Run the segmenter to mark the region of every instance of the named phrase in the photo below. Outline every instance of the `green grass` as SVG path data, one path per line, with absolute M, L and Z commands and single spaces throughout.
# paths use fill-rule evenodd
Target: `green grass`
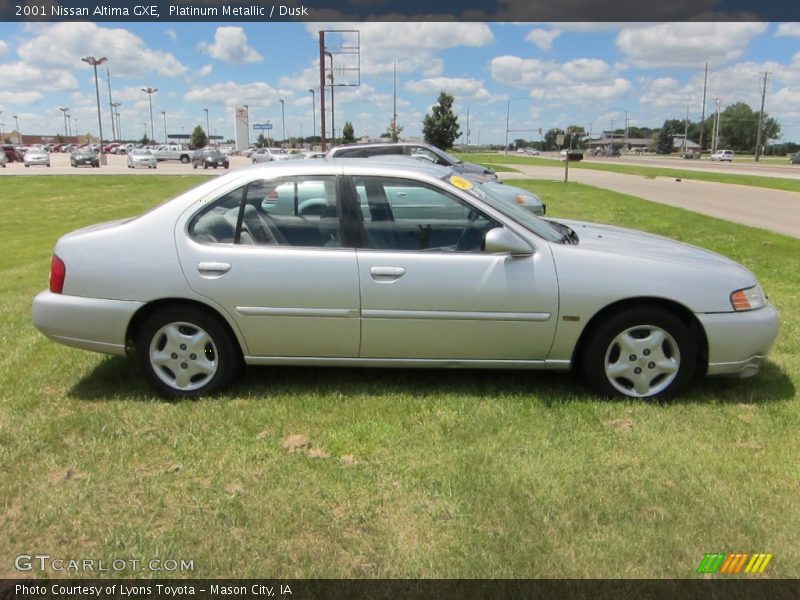
M 587 161 L 571 162 L 570 169 L 588 169 L 642 176 L 651 178 L 663 177 L 741 185 L 786 191 L 800 192 L 800 179 L 794 179 L 742 174 L 713 172 L 688 169 L 638 165 L 602 163 Z M 499 170 L 504 165 L 518 165 L 541 166 L 564 169 L 564 163 L 552 159 L 511 155 L 505 156 L 501 154 L 460 154 L 460 158 L 487 166 Z
M 800 575 L 799 439 L 800 241 L 578 184 L 521 181 L 547 200 L 549 214 L 617 223 L 669 235 L 728 254 L 754 270 L 782 313 L 782 331 L 768 363 L 756 378 L 743 381 L 705 380 L 669 404 L 597 399 L 573 375 L 535 372 L 250 368 L 229 393 L 218 398 L 170 403 L 153 397 L 133 362 L 70 349 L 47 341 L 30 324 L 30 301 L 46 285 L 51 249 L 56 237 L 79 226 L 137 213 L 203 179 L 199 177 L 0 177 L 0 240 L 0 293 L 4 309 L 0 335 L 5 350 L 0 376 L 0 577 L 13 575 L 14 556 L 36 552 L 64 558 L 193 560 L 196 577 L 691 577 L 705 552 L 771 552 L 775 556 L 764 576 L 794 578 Z M 285 446 L 295 434 L 308 439 L 291 453 Z M 123 572 L 136 578 L 153 573 Z

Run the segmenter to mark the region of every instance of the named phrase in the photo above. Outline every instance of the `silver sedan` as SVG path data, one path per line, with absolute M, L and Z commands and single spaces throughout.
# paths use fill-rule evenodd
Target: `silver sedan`
M 540 219 L 516 204 L 483 192 L 480 186 L 442 167 L 343 159 L 275 162 L 217 177 L 138 217 L 99 225 L 67 234 L 56 243 L 48 289 L 33 300 L 33 324 L 56 342 L 94 351 L 135 355 L 156 391 L 168 396 L 197 396 L 215 393 L 230 384 L 243 365 L 468 367 L 578 370 L 599 394 L 646 398 L 675 394 L 700 374 L 746 377 L 757 373 L 778 332 L 778 317 L 753 274 L 741 265 L 706 250 L 632 230 L 575 221 Z

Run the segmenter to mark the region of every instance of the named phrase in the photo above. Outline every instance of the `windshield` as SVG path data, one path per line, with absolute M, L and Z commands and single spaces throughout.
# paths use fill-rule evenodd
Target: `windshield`
M 474 184 L 467 191 L 485 202 L 497 210 L 546 240 L 552 242 L 561 242 L 564 236 L 563 232 L 558 231 L 555 227 L 546 221 L 537 217 L 512 200 L 504 193 L 499 193 L 490 184 L 470 182 Z
M 442 156 L 446 158 L 452 164 L 461 164 L 463 161 L 437 148 L 437 152 Z

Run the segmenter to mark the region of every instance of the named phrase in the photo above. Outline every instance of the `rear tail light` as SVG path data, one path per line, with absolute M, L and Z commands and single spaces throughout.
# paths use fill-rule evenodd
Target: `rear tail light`
M 62 292 L 66 274 L 66 266 L 63 260 L 56 255 L 53 255 L 51 263 L 50 280 L 50 291 L 53 293 L 61 294 Z

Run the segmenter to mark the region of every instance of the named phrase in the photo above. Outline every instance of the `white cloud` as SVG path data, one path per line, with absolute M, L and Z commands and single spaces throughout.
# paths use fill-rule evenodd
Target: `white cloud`
M 198 48 L 202 51 L 207 53 L 214 58 L 227 62 L 236 63 L 258 62 L 262 60 L 262 56 L 253 47 L 248 44 L 247 36 L 242 27 L 224 26 L 226 27 L 218 27 L 215 33 L 215 40 L 213 44 L 206 42 L 202 42 L 198 44 Z
M 788 22 L 779 24 L 775 35 L 778 37 L 786 36 L 793 37 L 800 37 L 800 23 L 796 22 Z
M 203 77 L 207 76 L 211 74 L 213 70 L 213 66 L 210 64 L 209 64 L 202 66 L 198 71 L 198 75 L 202 77 Z
M 406 82 L 404 88 L 413 93 L 422 95 L 437 96 L 443 90 L 458 98 L 460 102 L 471 100 L 481 103 L 488 103 L 503 99 L 503 96 L 494 96 L 485 88 L 482 81 L 469 78 L 460 78 L 438 77 Z
M 624 28 L 617 36 L 616 44 L 619 50 L 629 58 L 634 66 L 641 69 L 671 67 L 701 69 L 706 60 L 712 65 L 718 65 L 730 62 L 743 54 L 753 39 L 767 31 L 768 24 L 755 22 L 680 22 L 678 23 L 663 23 L 646 27 Z
M 611 67 L 604 61 L 597 59 L 582 58 L 563 63 L 505 55 L 491 60 L 490 68 L 493 79 L 499 83 L 529 90 L 530 97 L 540 101 L 545 100 L 562 104 L 578 104 L 612 99 L 623 96 L 633 88 L 631 82 L 621 77 L 615 77 Z
M 0 59 L 1 61 L 4 57 L 6 53 L 7 49 L 7 44 L 4 40 L 0 40 Z
M 525 40 L 535 45 L 543 51 L 549 52 L 552 48 L 553 42 L 562 32 L 556 29 L 552 29 L 548 30 L 544 29 L 533 29 L 526 35 Z
M 97 57 L 107 57 L 115 75 L 140 76 L 152 71 L 167 77 L 177 77 L 183 75 L 188 69 L 177 60 L 172 54 L 153 50 L 147 47 L 142 39 L 125 29 L 110 29 L 86 22 L 67 22 L 36 29 L 38 35 L 19 46 L 18 54 L 25 63 L 42 68 L 57 69 L 68 69 L 77 67 L 90 68 L 81 62 L 81 58 L 90 55 Z
M 169 28 L 165 30 L 165 34 L 173 41 L 177 41 L 178 40 L 178 36 L 177 32 L 173 29 Z
M 42 94 L 34 91 L 20 92 L 10 92 L 2 91 L 0 94 L 0 104 L 11 105 L 22 105 L 31 104 L 40 100 L 43 98 Z
M 69 72 L 39 68 L 22 62 L 6 64 L 0 64 L 0 79 L 3 83 L 3 87 L 26 90 L 33 89 L 40 91 L 56 91 L 74 89 L 78 84 L 74 76 Z
M 194 87 L 185 94 L 184 99 L 190 102 L 211 103 L 220 104 L 230 107 L 246 104 L 252 107 L 267 107 L 278 103 L 279 93 L 276 89 L 264 82 L 255 82 L 244 84 L 229 81 L 217 83 L 209 86 L 202 86 Z

